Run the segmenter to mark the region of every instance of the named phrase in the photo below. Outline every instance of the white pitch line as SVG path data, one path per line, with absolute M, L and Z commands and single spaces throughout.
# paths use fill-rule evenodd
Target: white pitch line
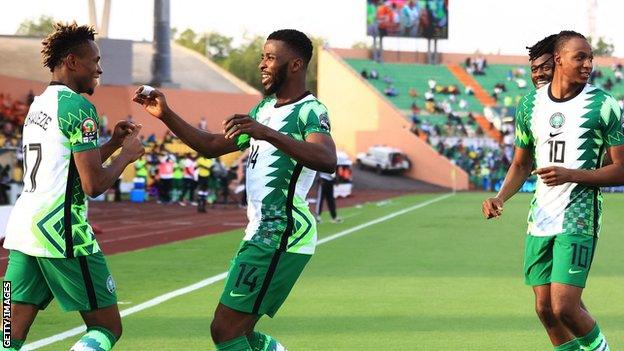
M 225 279 L 227 276 L 227 272 L 223 272 L 219 274 L 182 288 L 169 292 L 137 305 L 120 311 L 121 318 L 143 310 L 160 304 L 174 298 L 191 292 Z M 351 228 L 318 240 L 317 245 L 321 245 L 328 242 L 357 231 L 412 211 L 442 200 L 454 195 L 454 193 L 449 193 L 412 206 Z M 83 325 L 52 336 L 35 341 L 24 346 L 21 350 L 26 351 L 34 350 L 80 334 L 86 331 L 86 327 Z

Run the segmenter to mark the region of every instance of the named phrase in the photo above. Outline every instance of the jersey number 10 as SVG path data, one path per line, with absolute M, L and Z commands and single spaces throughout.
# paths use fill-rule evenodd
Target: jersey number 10
M 553 140 L 549 141 L 548 142 L 550 148 L 549 157 L 549 162 L 560 163 L 564 163 L 565 147 L 565 141 L 551 141 Z
M 24 145 L 23 148 L 24 182 L 24 186 L 25 192 L 34 192 L 36 189 L 36 175 L 41 163 L 42 153 L 41 143 L 34 143 L 32 144 Z M 31 155 L 34 151 L 36 154 L 36 158 L 32 167 L 29 167 L 29 163 L 28 160 L 33 158 L 29 156 L 29 151 Z M 30 180 L 30 190 L 26 186 L 26 180 Z M 30 170 L 30 174 L 28 173 Z

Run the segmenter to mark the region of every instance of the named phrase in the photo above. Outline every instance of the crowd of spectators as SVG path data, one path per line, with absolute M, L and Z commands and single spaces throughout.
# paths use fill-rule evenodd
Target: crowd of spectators
M 154 134 L 142 139 L 147 151 L 144 157 L 134 164 L 136 177 L 144 179 L 148 196 L 155 199 L 159 204 L 172 204 L 176 203 L 182 206 L 192 205 L 197 206 L 200 212 L 206 212 L 206 205 L 217 204 L 239 203 L 244 206 L 240 185 L 244 183 L 244 176 L 243 157 L 228 168 L 223 164 L 219 158 L 211 159 L 192 153 L 182 153 L 171 151 L 174 145 L 181 143 L 173 133 L 168 130 L 159 142 Z

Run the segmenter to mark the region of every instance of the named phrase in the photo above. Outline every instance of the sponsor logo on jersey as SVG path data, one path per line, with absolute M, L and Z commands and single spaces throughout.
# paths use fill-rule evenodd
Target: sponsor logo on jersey
M 549 121 L 552 128 L 558 128 L 562 127 L 565 122 L 565 118 L 563 114 L 559 112 L 556 112 L 551 116 Z
M 324 113 L 319 116 L 319 122 L 322 129 L 328 132 L 329 132 L 331 128 L 329 119 L 327 113 Z
M 83 143 L 87 143 L 92 142 L 97 140 L 97 125 L 94 119 L 92 118 L 86 118 L 82 123 L 81 129 L 82 137 L 82 141 Z
M 233 291 L 230 291 L 229 295 L 232 297 L 241 297 L 246 296 L 246 294 L 242 294 L 236 293 L 232 290 Z

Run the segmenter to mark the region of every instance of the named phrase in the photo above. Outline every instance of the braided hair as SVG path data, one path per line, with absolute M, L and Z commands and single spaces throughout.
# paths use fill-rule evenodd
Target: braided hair
M 529 61 L 533 61 L 538 58 L 545 54 L 554 54 L 555 44 L 560 34 L 552 34 L 542 39 L 530 47 L 526 47 L 529 52 Z

